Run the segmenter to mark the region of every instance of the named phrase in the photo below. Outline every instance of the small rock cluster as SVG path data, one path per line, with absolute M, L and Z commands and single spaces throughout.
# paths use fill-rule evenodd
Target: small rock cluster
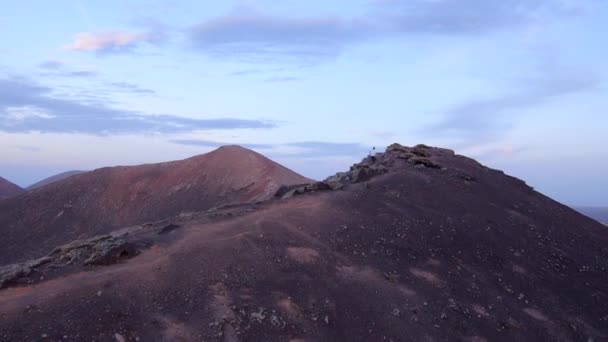
M 323 181 L 310 184 L 288 186 L 284 186 L 279 189 L 274 197 L 283 198 L 287 198 L 306 193 L 311 192 L 331 190 L 337 190 L 342 188 L 349 184 L 360 183 L 364 182 L 376 176 L 388 173 L 390 169 L 394 167 L 396 163 L 404 161 L 417 168 L 422 168 L 443 169 L 443 167 L 435 161 L 430 158 L 434 155 L 440 155 L 453 156 L 454 152 L 451 150 L 431 147 L 424 145 L 417 145 L 414 147 L 407 147 L 396 143 L 387 147 L 386 152 L 368 156 L 360 162 L 351 166 L 349 171 L 345 172 L 341 172 L 329 177 Z
M 15 283 L 20 279 L 31 275 L 45 266 L 50 265 L 54 268 L 71 265 L 81 265 L 85 266 L 104 265 L 109 265 L 138 255 L 142 249 L 148 247 L 142 242 L 136 243 L 130 242 L 119 236 L 109 235 L 99 236 L 84 240 L 77 240 L 65 245 L 56 248 L 46 256 L 41 258 L 20 263 L 3 266 L 0 267 L 0 289 Z
M 100 237 L 96 237 L 88 240 L 78 240 L 66 245 L 57 248 L 48 255 L 51 257 L 57 259 L 66 264 L 72 264 L 79 261 L 86 265 L 107 265 L 116 263 L 120 260 L 129 258 L 139 254 L 139 248 L 134 243 L 128 242 L 122 238 L 109 235 L 105 235 Z
M 49 257 L 44 257 L 42 258 L 25 262 L 24 263 L 8 265 L 0 267 L 0 289 L 4 288 L 4 287 L 9 285 L 13 282 L 22 277 L 26 277 L 33 273 L 34 269 L 38 267 L 51 261 L 52 259 Z

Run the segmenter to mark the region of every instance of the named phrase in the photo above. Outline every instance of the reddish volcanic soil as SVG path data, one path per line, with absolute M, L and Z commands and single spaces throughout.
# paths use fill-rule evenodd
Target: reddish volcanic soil
M 24 192 L 25 190 L 9 181 L 1 177 L 0 178 L 0 200 L 3 200 L 8 198 L 13 197 Z
M 83 173 L 87 171 L 80 171 L 74 170 L 76 171 L 69 171 L 58 174 L 55 175 L 44 179 L 38 182 L 27 187 L 26 190 L 30 191 L 31 190 L 42 187 L 49 184 L 62 180 L 75 175 Z
M 164 163 L 133 166 L 104 168 L 81 174 L 35 189 L 20 197 L 0 202 L 0 233 L 4 236 L 0 241 L 0 265 L 37 257 L 50 252 L 52 248 L 70 241 L 109 232 L 119 227 L 167 218 L 185 212 L 203 210 L 218 206 L 237 203 L 261 201 L 270 198 L 281 185 L 306 183 L 311 181 L 253 151 L 236 146 L 226 146 L 209 153 L 183 160 Z
M 160 222 L 127 228 L 112 235 L 64 246 L 20 276 L 15 276 L 0 292 L 0 340 L 13 341 L 48 340 L 89 341 L 581 341 L 605 341 L 608 337 L 608 235 L 605 227 L 534 191 L 521 181 L 446 150 L 420 146 L 412 149 L 394 145 L 385 153 L 365 160 L 346 174 L 337 176 L 342 185 L 329 188 L 319 183 L 297 196 L 185 215 Z M 14 265 L 11 270 L 22 270 L 25 265 Z

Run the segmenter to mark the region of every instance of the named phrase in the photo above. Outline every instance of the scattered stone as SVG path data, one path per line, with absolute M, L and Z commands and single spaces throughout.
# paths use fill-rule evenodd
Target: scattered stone
M 181 227 L 180 225 L 174 224 L 170 224 L 165 226 L 157 233 L 160 235 L 166 234 L 171 232 Z
M 259 307 L 257 312 L 252 312 L 250 315 L 251 319 L 259 323 L 261 323 L 266 317 L 265 309 L 261 307 Z

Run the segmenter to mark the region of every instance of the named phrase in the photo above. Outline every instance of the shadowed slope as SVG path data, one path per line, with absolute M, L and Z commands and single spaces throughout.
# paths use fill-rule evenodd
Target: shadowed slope
M 87 171 L 80 171 L 77 170 L 73 171 L 69 171 L 58 174 L 44 179 L 38 182 L 27 187 L 26 190 L 33 190 L 52 183 L 65 179 L 72 176 L 86 172 Z
M 309 180 L 277 164 L 256 152 L 236 146 L 226 146 L 206 154 L 179 161 L 155 164 L 103 168 L 71 177 L 31 191 L 13 200 L 2 201 L 0 205 L 0 233 L 3 237 L 0 241 L 0 265 L 46 254 L 54 247 L 72 240 L 109 232 L 115 228 L 169 217 L 183 212 L 202 210 L 229 204 L 264 200 L 270 198 L 281 185 L 303 183 Z
M 3 200 L 8 198 L 13 197 L 24 192 L 24 189 L 1 177 L 0 178 L 0 200 Z
M 574 209 L 580 212 L 585 215 L 594 219 L 603 224 L 608 225 L 608 207 L 574 207 Z
M 73 262 L 63 267 L 64 261 L 50 261 L 16 282 L 19 286 L 0 290 L 0 337 L 9 340 L 34 340 L 44 335 L 51 339 L 108 340 L 116 339 L 154 341 L 506 341 L 600 341 L 608 338 L 608 286 L 605 282 L 608 268 L 608 238 L 605 227 L 538 193 L 519 180 L 442 149 L 422 147 L 410 148 L 392 145 L 386 153 L 366 159 L 348 172 L 326 180 L 343 184 L 336 191 L 320 185 L 296 192 L 286 199 L 189 215 L 153 224 L 129 228 L 114 238 L 139 247 L 138 253 L 122 258 L 124 250 L 116 251 L 115 264 L 108 266 L 83 266 L 77 254 L 70 254 L 69 248 L 57 249 Z

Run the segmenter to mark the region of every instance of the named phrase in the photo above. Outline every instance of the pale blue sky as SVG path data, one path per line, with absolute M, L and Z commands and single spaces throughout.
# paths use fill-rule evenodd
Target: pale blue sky
M 23 187 L 49 175 L 67 170 L 171 160 L 206 152 L 221 144 L 232 143 L 248 146 L 307 176 L 319 179 L 346 168 L 363 157 L 374 146 L 381 148 L 393 142 L 411 145 L 419 143 L 448 147 L 527 181 L 530 185 L 566 204 L 608 205 L 608 113 L 608 46 L 605 42 L 608 29 L 608 3 L 600 0 L 452 0 L 246 1 L 91 1 L 79 0 L 35 1 L 0 1 L 0 174 Z

